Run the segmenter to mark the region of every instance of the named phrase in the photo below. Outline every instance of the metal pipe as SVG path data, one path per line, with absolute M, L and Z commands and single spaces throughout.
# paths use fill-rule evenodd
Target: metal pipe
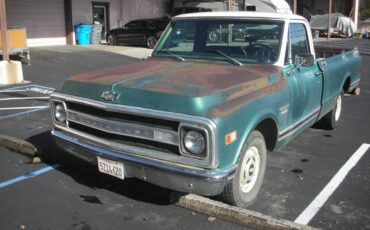
M 297 0 L 294 0 L 293 5 L 293 10 L 294 14 L 297 14 Z
M 332 9 L 332 0 L 329 0 L 329 4 L 328 15 L 328 26 L 327 39 L 329 40 L 331 35 L 330 33 L 331 29 L 330 31 L 331 27 L 331 23 Z
M 359 0 L 354 0 L 354 18 L 355 30 L 356 32 L 358 28 L 358 24 L 359 10 Z
M 7 37 L 7 28 L 6 17 L 5 0 L 0 0 L 0 24 L 1 34 L 2 48 L 2 52 L 3 60 L 5 61 L 9 61 L 9 57 Z
M 232 0 L 228 0 L 228 11 L 232 11 Z

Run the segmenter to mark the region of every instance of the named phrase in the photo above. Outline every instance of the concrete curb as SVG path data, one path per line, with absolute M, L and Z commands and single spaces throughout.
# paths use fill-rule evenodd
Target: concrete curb
M 226 204 L 193 194 L 188 194 L 190 195 L 181 196 L 176 204 L 176 205 L 211 216 L 221 219 L 229 221 L 246 227 L 254 229 L 277 230 L 287 230 L 285 229 L 294 230 L 315 230 L 318 228 L 313 228 L 309 226 L 305 225 L 298 224 L 288 220 L 272 218 L 272 217 L 256 212 L 232 206 Z
M 0 146 L 7 148 L 13 151 L 28 155 L 32 157 L 36 155 L 37 149 L 35 146 L 28 142 L 18 138 L 12 137 L 6 135 L 0 134 Z

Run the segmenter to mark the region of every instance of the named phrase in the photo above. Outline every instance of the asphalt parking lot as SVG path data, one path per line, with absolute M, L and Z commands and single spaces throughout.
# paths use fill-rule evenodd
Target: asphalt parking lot
M 171 199 L 171 191 L 131 179 L 123 181 L 97 173 L 95 168 L 74 160 L 63 157 L 63 153 L 57 149 L 50 135 L 51 125 L 47 98 L 49 93 L 60 86 L 63 80 L 75 74 L 117 65 L 139 61 L 127 56 L 100 50 L 86 49 L 78 47 L 46 47 L 31 49 L 31 65 L 23 68 L 25 79 L 33 82 L 19 88 L 0 88 L 0 129 L 0 133 L 26 140 L 38 147 L 45 163 L 33 164 L 28 156 L 16 153 L 4 148 L 0 147 L 0 229 L 74 229 L 78 230 L 101 229 L 243 229 L 243 227 L 217 218 L 211 219 L 204 215 L 174 205 Z M 326 190 L 322 192 L 356 151 L 364 144 L 370 144 L 370 73 L 370 56 L 363 56 L 364 74 L 361 81 L 361 95 L 345 97 L 342 118 L 337 130 L 330 131 L 313 128 L 306 131 L 280 151 L 271 153 L 268 158 L 268 165 L 264 183 L 257 201 L 249 209 L 274 217 L 294 221 L 302 214 L 308 216 L 304 211 L 319 194 L 329 194 Z M 326 202 L 322 202 L 322 207 L 314 207 L 319 211 L 307 222 L 311 226 L 326 229 L 370 229 L 370 150 L 367 151 L 333 191 Z M 8 98 L 22 98 L 12 100 Z

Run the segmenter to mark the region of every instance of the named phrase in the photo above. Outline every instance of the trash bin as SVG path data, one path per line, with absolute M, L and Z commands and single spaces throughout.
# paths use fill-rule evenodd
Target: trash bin
M 92 24 L 91 40 L 91 44 L 99 44 L 101 41 L 101 35 L 103 27 L 103 25 L 101 24 L 94 24 L 93 26 Z
M 77 44 L 82 46 L 83 45 L 89 45 L 90 43 L 90 36 L 92 28 L 92 26 L 90 25 L 84 24 L 80 24 L 75 26 L 76 38 Z

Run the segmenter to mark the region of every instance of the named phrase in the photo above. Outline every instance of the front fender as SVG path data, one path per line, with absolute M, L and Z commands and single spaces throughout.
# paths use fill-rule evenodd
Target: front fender
M 246 141 L 250 134 L 257 126 L 261 122 L 266 119 L 272 119 L 279 129 L 277 116 L 278 106 L 276 102 L 276 96 L 272 95 L 269 95 L 255 100 L 246 106 L 225 117 L 221 117 L 213 118 L 216 124 L 217 128 L 219 156 L 219 167 L 224 170 L 232 168 L 236 166 L 239 159 L 240 153 L 244 143 Z M 236 132 L 236 140 L 232 143 L 228 145 L 225 142 L 226 135 L 234 132 Z

